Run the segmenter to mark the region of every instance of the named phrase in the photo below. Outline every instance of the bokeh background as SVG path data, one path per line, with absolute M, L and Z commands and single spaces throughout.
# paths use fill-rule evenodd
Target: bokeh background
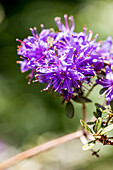
M 29 28 L 36 26 L 40 33 L 40 24 L 44 24 L 46 29 L 52 27 L 57 30 L 54 19 L 57 15 L 63 18 L 63 14 L 73 15 L 75 19 L 76 32 L 82 31 L 85 24 L 87 28 L 93 30 L 94 34 L 98 33 L 99 35 L 98 40 L 105 40 L 109 35 L 113 37 L 113 1 L 107 0 L 61 0 L 23 0 L 15 1 L 1 0 L 0 3 L 0 162 L 22 151 L 55 138 L 75 131 L 81 127 L 79 121 L 82 117 L 82 108 L 81 104 L 74 104 L 75 110 L 75 117 L 71 120 L 65 116 L 65 107 L 60 105 L 61 99 L 55 94 L 48 94 L 48 92 L 40 92 L 44 86 L 37 83 L 28 84 L 26 79 L 27 73 L 22 74 L 20 71 L 20 67 L 15 63 L 19 58 L 16 53 L 16 47 L 19 43 L 15 41 L 17 37 L 22 40 L 29 35 L 31 35 Z M 88 152 L 82 151 L 82 144 L 80 140 L 75 140 L 59 146 L 46 152 L 27 160 L 23 161 L 16 165 L 8 169 L 11 170 L 63 170 L 101 170 L 105 169 L 109 170 L 113 170 L 113 147 L 102 147 L 100 143 L 96 149 L 101 148 L 99 159 L 93 157 L 89 151 Z M 103 98 L 99 99 L 97 92 L 99 88 L 99 85 L 89 97 L 95 102 L 103 102 Z M 87 105 L 87 111 L 88 115 L 87 120 L 91 118 L 92 114 L 92 110 L 95 110 L 93 103 Z

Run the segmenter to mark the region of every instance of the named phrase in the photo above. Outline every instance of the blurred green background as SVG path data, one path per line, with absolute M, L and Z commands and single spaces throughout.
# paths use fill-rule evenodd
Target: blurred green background
M 75 110 L 75 117 L 71 120 L 65 116 L 65 107 L 60 105 L 61 99 L 54 94 L 48 94 L 48 92 L 40 92 L 44 86 L 37 83 L 31 83 L 29 86 L 25 78 L 28 73 L 21 74 L 20 70 L 20 66 L 15 63 L 19 58 L 16 53 L 16 46 L 20 43 L 16 42 L 16 37 L 22 40 L 29 35 L 31 35 L 29 28 L 36 26 L 40 33 L 40 24 L 44 24 L 46 29 L 52 27 L 57 30 L 54 19 L 57 15 L 63 18 L 63 14 L 73 15 L 75 20 L 76 32 L 82 31 L 85 24 L 87 28 L 93 30 L 94 34 L 98 33 L 99 35 L 98 40 L 105 40 L 109 35 L 113 37 L 113 1 L 107 0 L 68 0 L 53 0 L 23 0 L 16 1 L 0 0 L 0 59 L 1 57 L 0 66 L 0 153 L 0 161 L 4 160 L 9 157 L 21 151 L 54 138 L 76 131 L 80 126 L 79 120 L 82 118 L 82 108 L 81 104 L 74 104 Z M 113 147 L 102 147 L 100 154 L 101 158 L 99 159 L 92 157 L 90 152 L 83 152 L 81 148 L 82 146 L 81 141 L 77 140 L 60 146 L 50 151 L 25 161 L 10 168 L 11 170 L 15 169 L 28 170 L 32 169 L 35 170 L 56 170 L 79 170 L 92 169 L 99 170 L 107 168 L 109 170 L 113 170 L 113 164 L 111 160 L 113 159 L 112 151 Z M 97 102 L 102 102 L 103 99 L 99 99 L 97 92 L 99 85 L 90 96 L 90 98 Z M 92 110 L 95 109 L 92 102 L 92 104 L 87 104 L 88 120 L 91 118 Z

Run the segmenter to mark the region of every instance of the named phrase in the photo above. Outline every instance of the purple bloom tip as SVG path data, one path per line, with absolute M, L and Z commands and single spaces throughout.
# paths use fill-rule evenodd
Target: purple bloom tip
M 111 70 L 109 66 L 107 66 L 105 67 L 106 73 L 106 79 L 98 79 L 96 82 L 101 85 L 104 87 L 102 88 L 106 88 L 106 91 L 102 94 L 106 94 L 106 99 L 108 102 L 112 100 L 113 100 L 113 72 Z
M 83 28 L 83 32 L 78 33 L 74 32 L 74 28 L 75 28 L 73 16 L 70 16 L 68 20 L 66 13 L 64 16 L 65 26 L 61 21 L 61 17 L 55 17 L 55 21 L 57 25 L 61 32 L 56 32 L 52 29 L 44 29 L 44 25 L 41 25 L 42 30 L 39 35 L 35 26 L 34 29 L 30 28 L 32 35 L 22 41 L 17 39 L 21 44 L 21 46 L 18 46 L 17 54 L 20 55 L 22 60 L 18 62 L 21 66 L 21 71 L 24 72 L 30 70 L 32 72 L 28 75 L 29 79 L 29 84 L 33 79 L 33 82 L 45 83 L 48 85 L 42 91 L 48 90 L 49 87 L 52 86 L 53 90 L 58 92 L 58 93 L 62 94 L 63 98 L 69 101 L 74 95 L 78 94 L 78 88 L 83 89 L 83 83 L 89 83 L 91 78 L 95 75 L 97 70 L 101 70 L 103 66 L 103 58 L 98 52 L 100 48 L 100 43 L 96 43 L 97 34 L 92 41 L 92 36 L 93 32 L 90 30 L 87 36 L 86 31 L 86 27 Z

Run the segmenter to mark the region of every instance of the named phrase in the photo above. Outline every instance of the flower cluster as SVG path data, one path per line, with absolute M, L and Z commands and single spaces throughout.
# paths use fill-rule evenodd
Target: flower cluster
M 105 67 L 106 76 L 105 79 L 102 75 L 102 78 L 97 80 L 97 82 L 96 80 L 97 84 L 99 84 L 103 86 L 103 89 L 100 91 L 102 91 L 102 95 L 101 95 L 102 97 L 105 93 L 106 95 L 107 104 L 111 103 L 109 102 L 113 100 L 113 72 L 112 72 L 110 67 L 109 66 L 113 67 L 113 60 L 112 45 L 112 38 L 109 36 L 106 41 L 105 41 L 101 47 L 98 52 L 99 52 L 99 53 L 103 58 L 103 64 L 104 62 L 106 66 Z
M 105 67 L 106 73 L 106 79 L 102 78 L 104 79 L 99 79 L 98 78 L 97 83 L 103 86 L 104 90 L 103 94 L 102 95 L 106 94 L 106 100 L 108 101 L 108 105 L 110 101 L 113 100 L 113 73 L 110 68 L 111 67 L 107 66 Z
M 103 59 L 106 63 L 107 60 L 112 67 L 113 65 L 113 53 L 111 52 L 112 46 L 112 37 L 109 36 L 107 39 L 102 45 L 98 52 L 103 58 Z
M 84 83 L 90 83 L 92 77 L 99 71 L 103 68 L 103 61 L 112 58 L 110 54 L 111 45 L 112 43 L 110 38 L 107 39 L 105 43 L 101 46 L 101 42 L 96 42 L 97 34 L 92 40 L 92 30 L 87 34 L 86 32 L 87 30 L 85 25 L 82 32 L 78 33 L 74 32 L 75 27 L 74 22 L 73 16 L 69 16 L 69 23 L 66 15 L 64 15 L 65 25 L 61 22 L 61 17 L 56 17 L 55 20 L 57 26 L 60 32 L 56 32 L 52 29 L 44 29 L 43 25 L 41 25 L 42 30 L 40 34 L 37 33 L 37 28 L 31 29 L 30 28 L 32 35 L 22 41 L 17 39 L 21 44 L 21 46 L 18 46 L 18 55 L 21 55 L 22 60 L 17 62 L 21 64 L 21 71 L 24 72 L 31 70 L 31 73 L 27 76 L 31 79 L 29 79 L 29 84 L 33 79 L 33 82 L 46 83 L 47 85 L 42 91 L 49 90 L 47 89 L 51 86 L 55 92 L 56 91 L 63 96 L 64 99 L 68 101 L 72 98 L 78 93 L 78 88 L 82 89 Z

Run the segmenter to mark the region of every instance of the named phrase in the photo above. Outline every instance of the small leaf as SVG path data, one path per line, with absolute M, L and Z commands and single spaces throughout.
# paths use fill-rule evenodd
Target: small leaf
M 92 130 L 91 130 L 83 120 L 80 120 L 80 122 L 84 129 L 89 133 L 93 134 Z
M 93 114 L 97 119 L 99 117 L 97 112 L 93 112 Z
M 72 99 L 76 102 L 81 103 L 86 103 L 93 102 L 91 100 L 83 96 L 76 96 Z
M 81 148 L 84 150 L 89 150 L 95 146 L 95 142 L 93 141 L 94 142 L 90 142 L 86 144 Z
M 111 101 L 110 102 L 110 106 L 113 111 L 113 100 Z
M 92 125 L 96 123 L 94 122 L 87 122 L 88 125 Z
M 112 124 L 113 124 L 113 119 L 109 122 Z
M 72 103 L 70 102 L 66 103 L 66 105 L 65 112 L 68 118 L 73 118 L 74 114 L 74 108 Z
M 95 103 L 96 108 L 100 110 L 101 111 L 107 109 L 105 107 L 97 103 Z
M 97 118 L 101 117 L 102 116 L 102 112 L 100 110 L 96 109 L 96 112 L 93 112 L 93 115 Z
M 98 109 L 96 109 L 96 111 L 98 115 L 98 117 L 101 117 L 102 115 L 102 111 L 101 111 Z
M 95 125 L 94 128 L 95 133 L 97 133 L 101 127 L 102 123 L 102 119 L 99 117 L 97 120 Z
M 106 91 L 106 88 L 102 88 L 99 93 L 102 94 Z
M 110 125 L 106 127 L 103 129 L 102 130 L 100 134 L 101 135 L 103 135 L 112 130 L 113 130 L 113 124 L 111 125 Z

